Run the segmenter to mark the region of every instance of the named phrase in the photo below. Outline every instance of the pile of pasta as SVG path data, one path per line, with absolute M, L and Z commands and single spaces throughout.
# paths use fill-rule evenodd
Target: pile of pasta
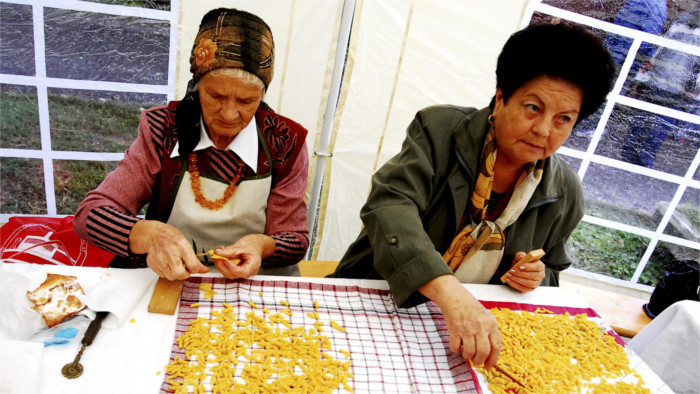
M 533 313 L 525 311 L 516 312 L 505 308 L 494 308 L 490 310 L 497 318 L 503 342 L 498 364 L 525 385 L 525 389 L 493 368 L 488 371 L 482 367 L 476 367 L 485 376 L 489 383 L 489 389 L 494 393 L 573 393 L 580 392 L 625 394 L 650 393 L 649 389 L 645 387 L 641 376 L 631 368 L 626 352 L 601 326 L 583 314 L 572 316 L 568 313 L 562 314 L 555 314 L 545 309 L 539 308 Z
M 354 376 L 349 372 L 351 364 L 350 353 L 341 349 L 333 353 L 330 339 L 321 333 L 326 325 L 320 318 L 316 310 L 306 315 L 316 320 L 313 327 L 293 326 L 289 318 L 292 314 L 289 303 L 283 300 L 279 302 L 285 308 L 276 313 L 262 307 L 262 315 L 256 314 L 259 309 L 255 303 L 249 302 L 252 310 L 245 313 L 245 320 L 237 320 L 233 306 L 224 301 L 222 309 L 212 311 L 211 318 L 198 317 L 190 322 L 186 332 L 176 339 L 178 347 L 185 351 L 185 360 L 177 357 L 167 366 L 169 390 L 176 393 L 195 392 L 229 393 L 300 392 L 330 392 L 341 387 L 352 392 L 348 380 Z M 331 320 L 328 328 L 344 332 L 344 328 Z M 211 295 L 211 288 L 199 288 L 207 295 Z M 344 361 L 335 359 L 334 353 L 343 355 Z M 198 303 L 189 307 L 199 307 Z M 315 309 L 319 306 L 315 300 Z

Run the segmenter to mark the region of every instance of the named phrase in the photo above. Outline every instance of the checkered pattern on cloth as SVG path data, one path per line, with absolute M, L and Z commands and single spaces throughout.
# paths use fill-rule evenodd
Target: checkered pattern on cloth
M 323 334 L 330 339 L 335 359 L 345 360 L 339 349 L 349 350 L 352 362 L 350 372 L 355 376 L 348 382 L 355 392 L 422 393 L 483 393 L 474 372 L 460 355 L 450 353 L 448 331 L 439 307 L 431 302 L 409 309 L 397 308 L 389 290 L 323 283 L 296 282 L 283 280 L 228 280 L 224 278 L 192 277 L 185 282 L 176 324 L 175 339 L 187 331 L 189 322 L 197 317 L 212 318 L 211 311 L 223 309 L 223 302 L 233 305 L 237 320 L 245 320 L 245 313 L 252 310 L 251 301 L 257 305 L 256 315 L 262 315 L 262 307 L 274 313 L 286 308 L 279 301 L 287 300 L 293 313 L 289 319 L 293 326 L 313 327 L 316 320 L 306 315 L 316 310 L 324 326 Z M 514 310 L 535 310 L 539 305 L 481 301 L 487 308 L 504 307 Z M 592 317 L 598 315 L 591 309 L 555 307 L 540 305 L 556 313 L 585 313 Z M 205 299 L 199 289 L 201 283 L 209 283 L 216 293 L 211 299 Z M 174 340 L 170 360 L 178 357 L 185 360 L 184 352 Z M 331 328 L 330 319 L 346 329 L 342 332 Z M 161 387 L 162 392 L 168 392 L 167 373 Z M 318 301 L 318 309 L 314 309 L 314 301 Z M 194 303 L 200 303 L 199 307 L 189 307 Z
M 447 329 L 438 306 L 431 303 L 408 309 L 398 309 L 389 291 L 352 286 L 276 280 L 230 280 L 208 277 L 192 277 L 185 282 L 175 329 L 175 339 L 187 331 L 189 322 L 198 317 L 210 318 L 213 310 L 223 309 L 223 302 L 232 304 L 238 320 L 245 320 L 245 313 L 252 310 L 249 300 L 257 305 L 256 314 L 262 315 L 262 307 L 274 313 L 286 308 L 279 301 L 287 300 L 293 313 L 290 317 L 291 326 L 311 328 L 316 320 L 306 315 L 316 310 L 325 324 L 323 333 L 331 340 L 333 351 L 340 349 L 349 350 L 352 362 L 350 371 L 354 376 L 349 382 L 355 392 L 436 393 L 454 392 L 479 393 L 473 373 L 461 356 L 449 352 Z M 215 294 L 211 299 L 205 299 L 199 289 L 200 283 L 210 283 Z M 177 356 L 185 360 L 184 352 L 174 340 L 170 360 Z M 346 329 L 342 332 L 331 328 L 330 319 Z M 160 391 L 168 392 L 167 373 Z M 345 356 L 339 352 L 333 356 L 339 360 L 345 360 Z M 199 307 L 191 308 L 192 303 L 200 303 Z M 318 309 L 314 309 L 314 301 L 318 301 Z

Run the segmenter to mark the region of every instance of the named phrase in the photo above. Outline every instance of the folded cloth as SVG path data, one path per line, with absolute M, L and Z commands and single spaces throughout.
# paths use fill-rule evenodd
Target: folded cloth
M 31 301 L 26 297 L 26 292 L 30 285 L 30 280 L 26 277 L 18 273 L 10 272 L 5 272 L 0 268 L 0 317 L 0 339 L 17 340 L 28 340 L 32 335 L 48 328 L 40 314 L 33 310 Z
M 0 340 L 0 380 L 0 392 L 4 394 L 31 394 L 40 392 L 41 372 L 44 344 L 36 342 L 27 342 L 15 340 Z
M 628 347 L 635 351 L 640 357 L 675 393 L 700 393 L 700 340 L 700 301 L 684 300 L 673 304 L 662 312 L 635 336 L 628 343 Z
M 112 329 L 116 329 L 127 321 L 134 307 L 144 295 L 147 290 L 156 279 L 157 281 L 157 276 L 151 269 L 136 269 L 112 270 L 111 274 L 103 279 L 86 288 L 86 301 L 89 309 L 96 311 L 109 311 L 110 313 L 103 322 L 103 328 Z

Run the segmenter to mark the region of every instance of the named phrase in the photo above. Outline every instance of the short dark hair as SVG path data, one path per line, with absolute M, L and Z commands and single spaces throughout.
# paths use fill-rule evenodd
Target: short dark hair
M 613 84 L 615 69 L 612 57 L 599 38 L 580 27 L 566 23 L 551 24 L 547 23 L 535 23 L 511 35 L 505 44 L 498 58 L 496 73 L 496 86 L 502 90 L 504 103 L 519 88 L 529 81 L 543 75 L 564 80 L 582 89 L 583 99 L 578 120 L 579 121 L 596 111 L 604 101 Z

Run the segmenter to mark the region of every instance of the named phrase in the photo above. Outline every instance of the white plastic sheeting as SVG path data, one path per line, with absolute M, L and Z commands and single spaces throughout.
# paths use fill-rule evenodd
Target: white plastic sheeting
M 369 192 L 372 173 L 400 150 L 406 128 L 418 110 L 430 105 L 445 103 L 478 107 L 486 106 L 495 92 L 495 67 L 498 54 L 508 37 L 520 27 L 522 15 L 530 0 L 505 0 L 454 2 L 431 0 L 408 1 L 361 1 L 357 4 L 340 104 L 337 111 L 331 150 L 333 154 L 325 190 L 326 204 L 322 204 L 321 222 L 313 258 L 319 260 L 339 260 L 362 227 L 358 214 Z

